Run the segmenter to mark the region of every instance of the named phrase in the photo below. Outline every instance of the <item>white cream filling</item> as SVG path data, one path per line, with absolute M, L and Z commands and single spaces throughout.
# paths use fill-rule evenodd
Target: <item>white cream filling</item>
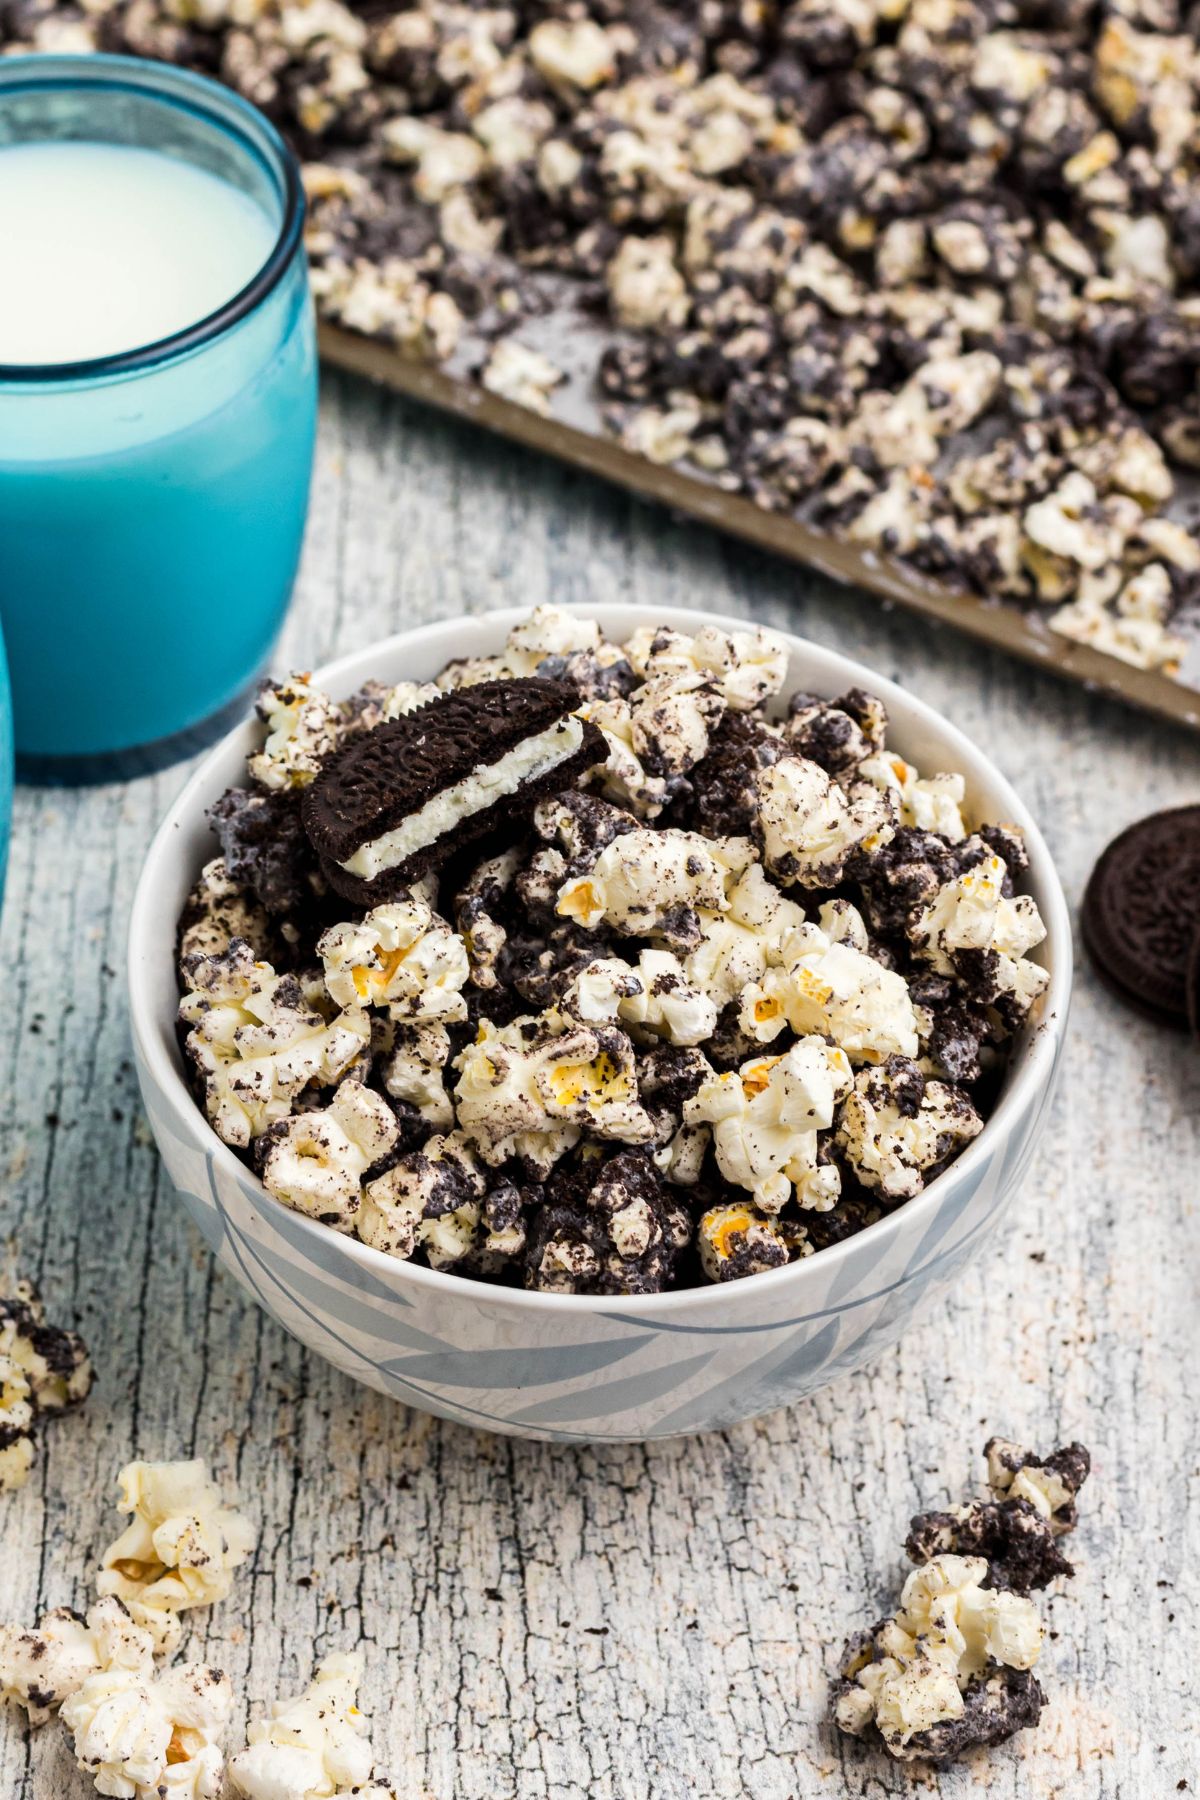
M 582 720 L 572 715 L 520 743 L 495 762 L 478 765 L 465 779 L 444 789 L 392 830 L 363 844 L 341 866 L 346 872 L 368 880 L 405 862 L 412 855 L 503 798 L 512 795 L 527 782 L 539 780 L 575 754 L 583 742 L 584 728 Z

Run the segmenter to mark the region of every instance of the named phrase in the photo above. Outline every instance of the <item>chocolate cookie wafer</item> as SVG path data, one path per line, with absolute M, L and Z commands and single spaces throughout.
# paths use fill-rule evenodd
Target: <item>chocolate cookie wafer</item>
M 1152 814 L 1121 833 L 1104 851 L 1088 882 L 1081 913 L 1082 936 L 1094 966 L 1118 998 L 1157 1021 L 1186 1027 L 1189 1013 L 1188 984 L 1189 961 L 1200 931 L 1200 804 Z
M 305 795 L 302 820 L 328 882 L 342 896 L 368 906 L 391 897 L 462 846 L 565 788 L 606 756 L 605 740 L 597 727 L 575 715 L 581 696 L 570 684 L 533 677 L 493 681 L 455 690 L 354 740 L 327 761 Z

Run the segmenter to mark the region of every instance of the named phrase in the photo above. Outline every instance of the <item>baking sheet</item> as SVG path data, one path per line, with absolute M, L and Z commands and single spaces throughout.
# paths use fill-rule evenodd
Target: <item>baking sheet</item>
M 549 353 L 568 377 L 553 397 L 554 417 L 546 417 L 485 391 L 469 373 L 484 357 L 484 347 L 465 344 L 449 364 L 441 367 L 413 360 L 380 343 L 327 324 L 320 325 L 320 349 L 324 361 L 475 422 L 495 432 L 820 571 L 838 581 L 864 589 L 1091 688 L 1107 692 L 1151 713 L 1200 733 L 1200 639 L 1192 640 L 1179 678 L 1139 669 L 1051 632 L 1039 616 L 930 582 L 870 551 L 840 541 L 788 515 L 763 511 L 751 501 L 678 469 L 652 464 L 602 432 L 589 391 L 595 350 L 577 337 L 570 367 L 560 335 L 553 344 L 541 343 L 523 324 L 521 341 Z

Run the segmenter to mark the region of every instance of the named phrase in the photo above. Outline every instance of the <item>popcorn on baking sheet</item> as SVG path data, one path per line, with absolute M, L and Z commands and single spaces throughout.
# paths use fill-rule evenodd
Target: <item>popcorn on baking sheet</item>
M 247 1746 L 231 1758 L 228 1773 L 234 1792 L 248 1800 L 313 1800 L 371 1793 L 376 1766 L 365 1720 L 356 1703 L 365 1663 L 361 1652 L 332 1653 L 317 1666 L 312 1682 L 298 1697 L 276 1701 L 267 1715 L 250 1721 Z
M 91 1391 L 95 1375 L 84 1341 L 75 1331 L 47 1324 L 43 1302 L 32 1283 L 20 1281 L 11 1297 L 0 1297 L 0 1492 L 21 1486 L 26 1479 L 34 1461 L 36 1436 L 42 1420 L 82 1403 Z
M 105 1550 L 96 1583 L 100 1594 L 119 1598 L 136 1624 L 150 1634 L 156 1654 L 168 1654 L 176 1648 L 181 1634 L 180 1612 L 222 1600 L 230 1593 L 233 1571 L 246 1561 L 254 1546 L 255 1531 L 233 1503 L 227 1502 L 202 1461 L 172 1463 L 133 1462 L 121 1470 L 119 1510 L 131 1514 L 129 1525 Z

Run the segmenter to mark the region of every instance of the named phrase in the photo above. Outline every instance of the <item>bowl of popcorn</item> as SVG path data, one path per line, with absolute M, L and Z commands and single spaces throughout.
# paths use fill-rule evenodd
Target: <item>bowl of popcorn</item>
M 416 1407 L 490 1430 L 565 1441 L 642 1439 L 719 1428 L 791 1402 L 871 1360 L 983 1250 L 1026 1169 L 1049 1099 L 1068 1008 L 1072 947 L 1064 896 L 1038 828 L 992 763 L 929 707 L 835 652 L 737 620 L 680 610 L 609 606 L 505 611 L 426 626 L 262 688 L 256 715 L 214 749 L 179 797 L 150 848 L 133 906 L 129 958 L 134 1043 L 144 1102 L 170 1177 L 219 1261 L 288 1331 L 352 1376 Z

